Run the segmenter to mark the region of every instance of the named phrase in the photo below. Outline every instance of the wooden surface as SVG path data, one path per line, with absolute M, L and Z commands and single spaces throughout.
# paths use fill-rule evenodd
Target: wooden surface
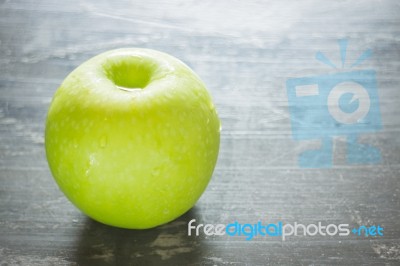
M 278 264 L 311 265 L 400 265 L 400 141 L 399 137 L 400 123 L 400 6 L 398 1 L 206 1 L 16 1 L 0 0 L 0 265 L 274 265 Z M 90 220 L 69 203 L 53 181 L 45 159 L 43 134 L 45 117 L 52 95 L 68 73 L 88 58 L 109 49 L 134 46 L 158 49 L 176 56 L 192 67 L 207 84 L 222 121 L 221 147 L 218 163 L 208 188 L 194 208 L 174 222 L 154 229 L 141 231 L 112 228 Z M 348 165 L 344 159 L 345 138 L 334 138 L 334 166 L 329 169 L 300 169 L 297 160 L 299 154 L 315 143 L 294 141 L 292 137 L 285 83 L 288 78 L 337 72 L 315 60 L 315 53 L 320 50 L 336 62 L 340 61 L 337 39 L 349 38 L 348 59 L 354 61 L 365 49 L 372 48 L 374 55 L 358 69 L 376 69 L 383 129 L 376 133 L 362 135 L 362 141 L 373 144 L 382 151 L 382 163 L 374 165 Z M 291 237 L 285 241 L 275 237 L 258 237 L 248 242 L 242 237 L 216 236 L 187 236 L 187 222 L 196 218 L 197 223 L 226 224 L 236 220 L 243 223 L 269 222 L 302 223 L 348 223 L 352 227 L 378 224 L 384 227 L 384 237 L 338 236 L 329 237 L 313 236 Z

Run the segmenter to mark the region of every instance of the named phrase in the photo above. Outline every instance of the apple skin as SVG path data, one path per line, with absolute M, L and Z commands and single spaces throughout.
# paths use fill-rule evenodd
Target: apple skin
M 46 156 L 53 176 L 62 191 L 73 204 L 88 216 L 102 223 L 122 228 L 139 229 L 151 228 L 172 221 L 193 207 L 206 188 L 212 175 L 218 156 L 220 137 L 220 121 L 210 96 L 203 82 L 189 67 L 174 57 L 154 50 L 134 48 L 125 48 L 109 51 L 94 57 L 85 62 L 68 75 L 56 92 L 49 109 L 46 123 L 45 136 Z

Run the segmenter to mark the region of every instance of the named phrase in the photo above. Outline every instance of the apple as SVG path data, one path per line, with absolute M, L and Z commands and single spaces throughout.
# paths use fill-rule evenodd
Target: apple
M 212 175 L 218 156 L 220 137 L 220 122 L 212 100 L 203 82 L 187 65 L 172 56 L 155 50 L 134 48 L 125 48 L 105 52 L 86 61 L 69 74 L 55 93 L 48 112 L 45 131 L 45 144 L 47 160 L 54 179 L 67 198 L 79 209 L 93 219 L 105 224 L 123 228 L 140 229 L 151 228 L 172 221 L 193 207 L 206 188 Z

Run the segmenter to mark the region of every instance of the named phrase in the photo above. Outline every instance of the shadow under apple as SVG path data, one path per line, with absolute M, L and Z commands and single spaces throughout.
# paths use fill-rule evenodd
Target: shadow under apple
M 202 257 L 205 244 L 201 237 L 188 236 L 187 231 L 187 224 L 192 219 L 199 219 L 198 211 L 194 207 L 183 215 L 170 223 L 152 229 L 140 230 L 133 230 L 117 228 L 105 225 L 88 218 L 87 217 L 80 236 L 77 248 L 75 261 L 80 265 L 153 265 L 188 265 L 198 263 Z

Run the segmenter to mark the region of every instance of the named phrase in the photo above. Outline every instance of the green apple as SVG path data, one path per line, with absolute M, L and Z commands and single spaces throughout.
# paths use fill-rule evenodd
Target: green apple
M 109 51 L 94 57 L 85 62 L 68 75 L 55 94 L 48 112 L 45 133 L 45 143 L 47 159 L 52 173 L 58 185 L 71 202 L 87 215 L 102 223 L 123 228 L 142 229 L 154 227 L 173 220 L 192 208 L 205 189 L 211 177 L 217 160 L 220 137 L 220 122 L 209 94 L 200 78 L 187 66 L 176 58 L 164 53 L 148 49 L 127 48 Z

